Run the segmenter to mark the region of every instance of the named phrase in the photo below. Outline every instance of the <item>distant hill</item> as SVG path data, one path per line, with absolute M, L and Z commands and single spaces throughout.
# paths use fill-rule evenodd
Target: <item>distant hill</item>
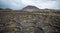
M 40 9 L 34 6 L 29 5 L 25 7 L 21 10 L 24 11 L 39 11 Z
M 45 12 L 49 11 L 47 12 L 54 11 L 60 11 L 60 10 L 50 9 L 39 9 L 38 7 L 29 5 L 25 7 L 21 10 L 24 11 L 34 12 L 35 11 Z
M 50 9 L 45 8 L 47 9 L 39 9 L 38 7 L 30 5 L 29 5 L 25 7 L 20 10 L 13 10 L 9 8 L 3 9 L 4 8 L 0 8 L 0 11 L 18 11 L 27 12 L 25 11 L 30 12 L 58 12 L 56 11 L 60 12 L 60 10 Z

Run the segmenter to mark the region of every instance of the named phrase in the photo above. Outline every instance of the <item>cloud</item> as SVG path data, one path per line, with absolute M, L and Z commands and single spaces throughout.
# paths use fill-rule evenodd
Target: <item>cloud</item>
M 46 8 L 53 9 L 60 9 L 60 3 L 59 5 L 60 1 L 60 0 L 0 0 L 0 8 L 6 8 L 17 9 L 21 9 L 26 6 L 29 5 L 33 5 L 37 7 L 42 9 Z
M 24 6 L 20 0 L 15 1 L 17 0 L 0 0 L 0 7 L 3 8 L 7 8 L 16 9 L 20 9 Z
M 32 5 L 37 6 L 37 7 L 42 9 L 46 8 L 53 9 L 60 9 L 59 7 L 60 7 L 59 5 L 60 1 L 54 0 L 56 1 L 52 0 L 42 0 L 44 1 L 40 0 L 22 0 L 23 4 L 28 5 Z

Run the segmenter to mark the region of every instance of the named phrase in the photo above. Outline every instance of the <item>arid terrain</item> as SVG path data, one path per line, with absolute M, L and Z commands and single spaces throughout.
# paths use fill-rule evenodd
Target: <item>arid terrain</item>
M 58 11 L 45 11 L 47 12 L 35 11 L 31 12 L 25 11 L 6 11 L 0 10 L 0 33 L 60 33 L 60 12 Z

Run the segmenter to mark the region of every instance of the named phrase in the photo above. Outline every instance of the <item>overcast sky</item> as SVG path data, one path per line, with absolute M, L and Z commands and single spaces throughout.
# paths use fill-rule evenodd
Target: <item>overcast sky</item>
M 41 9 L 46 9 L 44 8 L 53 9 L 59 9 L 60 11 L 60 6 L 59 2 L 60 4 L 60 0 L 0 0 L 0 8 L 6 8 L 17 9 L 21 9 L 28 5 L 32 5 L 37 7 Z

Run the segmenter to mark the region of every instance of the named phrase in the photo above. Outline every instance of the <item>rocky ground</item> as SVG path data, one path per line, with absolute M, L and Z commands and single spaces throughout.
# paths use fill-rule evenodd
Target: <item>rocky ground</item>
M 23 12 L 17 11 L 19 12 L 13 11 L 14 12 L 4 11 L 5 12 L 1 11 L 0 14 L 0 33 L 60 33 L 60 12 Z

